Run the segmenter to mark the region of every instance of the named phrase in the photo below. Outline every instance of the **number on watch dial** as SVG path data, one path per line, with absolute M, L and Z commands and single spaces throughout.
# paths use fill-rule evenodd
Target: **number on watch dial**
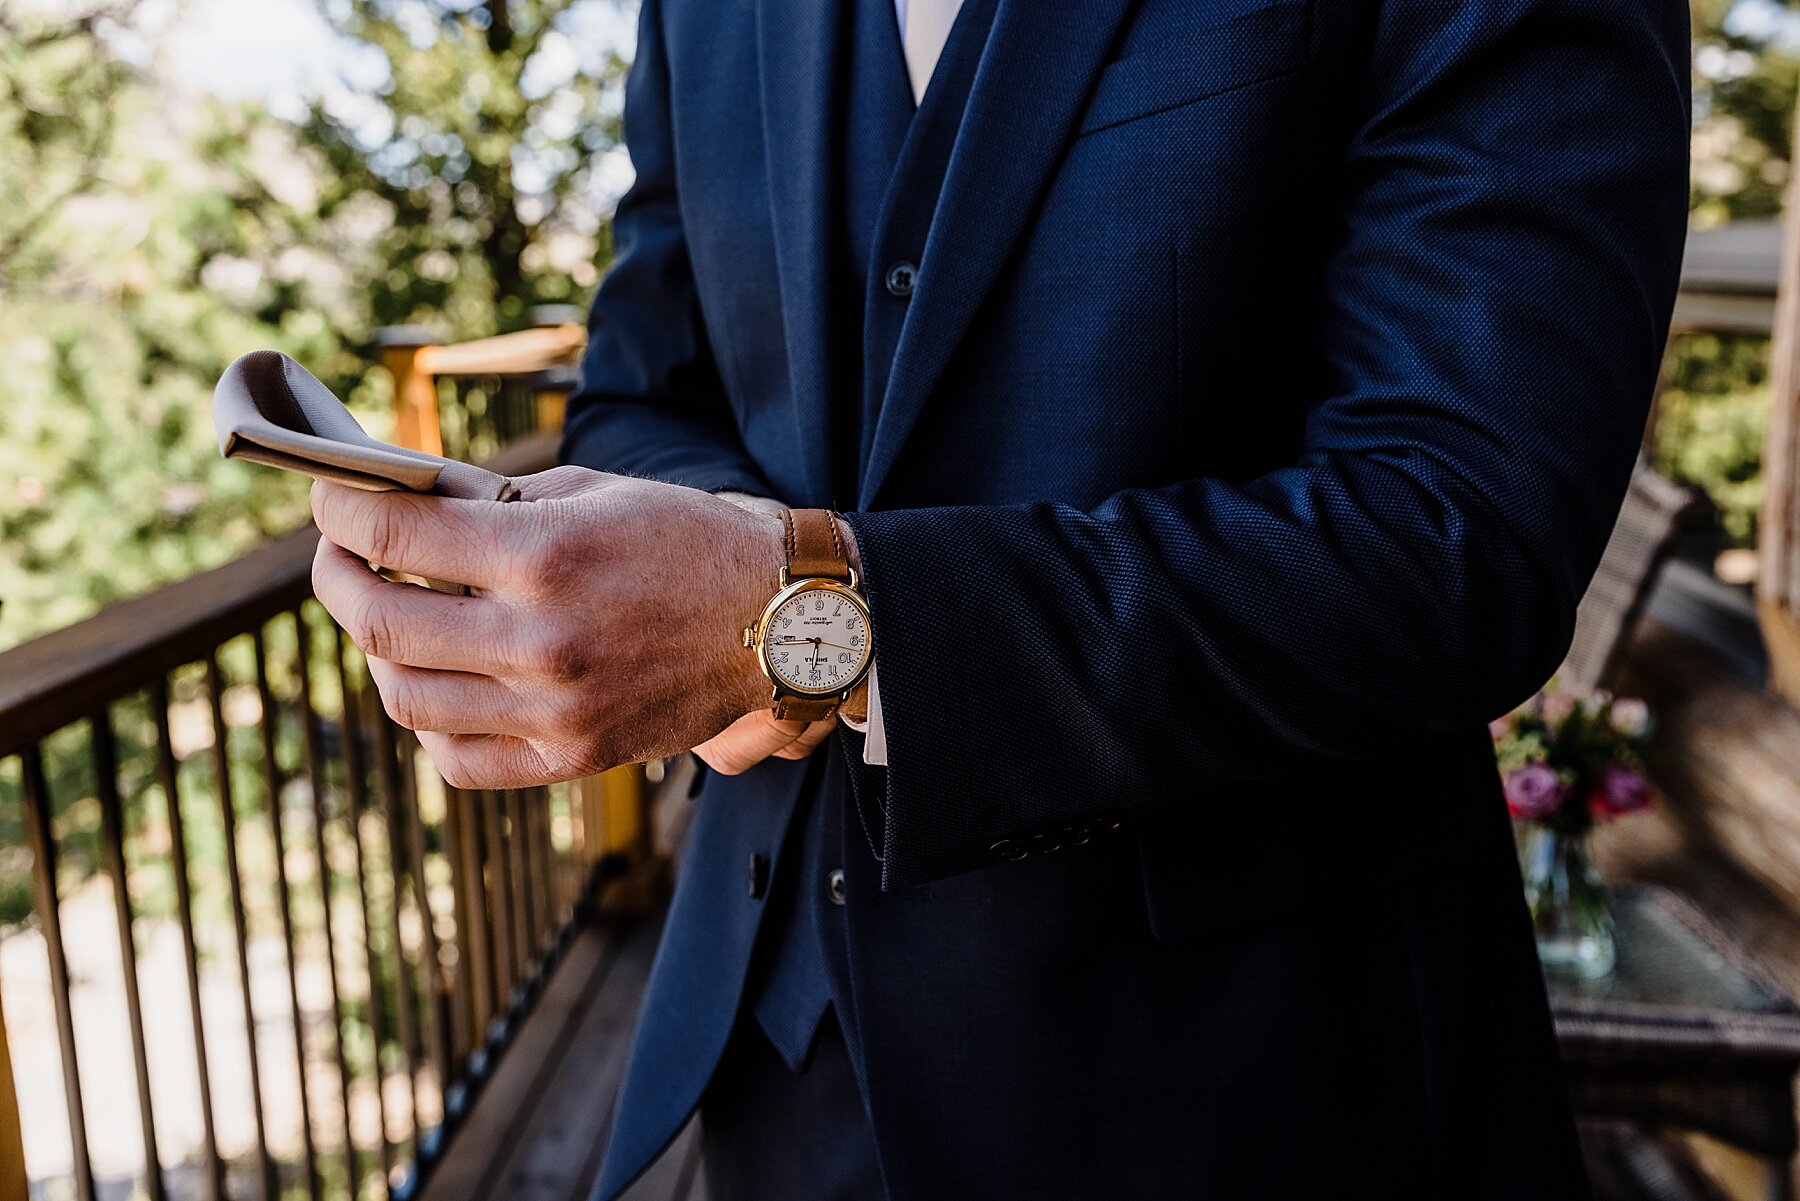
M 855 679 L 869 655 L 869 633 L 866 620 L 853 602 L 825 590 L 802 591 L 789 599 L 770 616 L 764 641 L 764 657 L 771 671 L 780 683 L 805 692 L 822 693 L 842 691 Z

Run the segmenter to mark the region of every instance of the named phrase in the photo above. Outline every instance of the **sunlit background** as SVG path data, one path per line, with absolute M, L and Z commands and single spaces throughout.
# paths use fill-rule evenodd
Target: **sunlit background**
M 303 481 L 219 458 L 208 413 L 211 385 L 228 362 L 249 349 L 282 349 L 326 379 L 377 437 L 395 429 L 394 377 L 373 367 L 396 326 L 447 344 L 576 320 L 611 261 L 608 215 L 633 175 L 621 145 L 622 89 L 637 17 L 630 0 L 0 0 L 0 652 L 74 624 L 110 604 L 228 562 L 306 519 Z M 189 662 L 169 680 L 167 742 L 186 790 L 199 964 L 215 1094 L 249 1096 L 242 1011 L 297 1033 L 261 1064 L 268 1144 L 288 1196 L 303 1196 L 301 1095 L 320 1099 L 309 1128 L 327 1150 L 340 1129 L 373 1168 L 389 1151 L 375 1090 L 415 1121 L 395 1146 L 443 1114 L 440 1079 L 379 1044 L 359 1003 L 331 1016 L 339 984 L 323 940 L 332 923 L 379 938 L 350 883 L 392 874 L 390 955 L 430 973 L 430 914 L 454 892 L 449 797 L 419 770 L 420 900 L 407 909 L 380 825 L 326 810 L 302 764 L 310 702 L 325 733 L 352 727 L 342 670 L 307 702 L 286 662 L 306 659 L 286 624 L 270 633 L 272 692 L 259 693 L 246 630 L 231 630 L 217 682 Z M 1675 538 L 1675 556 L 1750 627 L 1768 409 L 1769 337 L 1755 323 L 1692 324 L 1672 339 L 1646 450 L 1651 465 L 1701 498 Z M 1692 224 L 1771 248 L 1788 183 L 1800 53 L 1800 0 L 1694 0 Z M 146 1195 L 124 985 L 92 747 L 73 727 L 41 741 L 61 859 L 56 878 L 82 1052 L 92 1166 L 107 1200 Z M 161 1155 L 175 1197 L 205 1196 L 185 976 L 152 704 L 137 694 L 115 706 L 124 866 L 138 911 L 137 950 Z M 41 902 L 35 904 L 19 758 L 0 755 L 0 992 L 34 1197 L 75 1197 Z M 1729 811 L 1714 842 L 1733 845 L 1779 902 L 1766 948 L 1800 984 L 1800 886 L 1780 886 L 1788 861 L 1757 845 L 1781 817 Z M 240 774 L 238 845 L 251 894 L 240 970 L 215 775 Z M 580 798 L 561 792 L 548 800 L 545 851 L 560 862 L 584 855 Z M 217 1145 L 241 1184 L 257 1137 L 246 1105 L 218 1105 Z M 266 695 L 281 711 L 271 742 L 286 774 L 261 795 L 255 746 Z M 293 874 L 298 934 L 285 948 L 272 899 L 278 867 Z M 351 964 L 343 987 L 378 1008 L 382 986 Z M 301 1025 L 332 1033 L 294 1056 Z M 455 967 L 456 923 L 446 922 L 444 963 Z M 1680 823 L 1644 824 L 1672 846 Z M 1672 795 L 1668 810 L 1692 816 L 1704 807 Z M 378 855 L 366 872 L 358 856 L 365 836 Z M 1684 842 L 1664 858 L 1698 863 Z M 350 766 L 329 787 L 340 806 Z M 272 835 L 295 827 L 280 857 Z M 361 1195 L 382 1195 L 377 1171 Z

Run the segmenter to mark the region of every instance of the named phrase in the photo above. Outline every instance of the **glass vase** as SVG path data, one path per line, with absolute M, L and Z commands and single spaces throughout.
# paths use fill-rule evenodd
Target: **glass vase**
M 1591 860 L 1587 834 L 1562 832 L 1535 824 L 1525 831 L 1520 841 L 1520 866 L 1540 959 L 1546 969 L 1592 979 L 1609 975 L 1616 961 L 1614 926 L 1606 885 Z

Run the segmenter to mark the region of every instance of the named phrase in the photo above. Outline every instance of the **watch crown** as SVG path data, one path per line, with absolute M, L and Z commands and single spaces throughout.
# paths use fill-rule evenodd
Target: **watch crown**
M 746 648 L 750 648 L 754 647 L 755 641 L 755 626 L 745 626 L 742 632 L 742 645 Z

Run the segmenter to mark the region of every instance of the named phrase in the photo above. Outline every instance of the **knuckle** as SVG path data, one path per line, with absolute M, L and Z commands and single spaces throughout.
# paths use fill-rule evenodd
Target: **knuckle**
M 379 566 L 392 566 L 404 559 L 409 549 L 409 527 L 402 506 L 384 497 L 369 506 L 368 529 L 368 543 L 370 558 Z
M 420 697 L 414 687 L 400 680 L 396 680 L 381 691 L 383 703 L 389 716 L 395 723 L 408 730 L 417 731 L 428 728 Z
M 345 630 L 357 647 L 368 657 L 399 662 L 401 639 L 392 611 L 378 591 L 372 591 L 357 603 L 348 617 Z
M 625 735 L 610 732 L 593 739 L 590 745 L 586 747 L 584 757 L 599 770 L 609 770 L 632 759 L 633 755 L 628 748 L 628 742 Z
M 568 574 L 571 556 L 563 540 L 554 536 L 533 538 L 529 544 L 515 552 L 515 567 L 519 574 L 540 588 L 551 587 L 561 582 Z
M 568 739 L 584 739 L 592 736 L 595 722 L 592 706 L 586 697 L 576 692 L 568 692 L 554 702 L 554 725 L 558 735 Z
M 455 743 L 446 738 L 432 751 L 432 758 L 439 774 L 449 787 L 466 790 L 479 789 L 482 785 L 469 759 L 458 750 Z
M 575 576 L 600 548 L 583 539 L 578 529 L 572 527 L 562 510 L 546 506 L 539 506 L 518 516 L 526 522 L 518 532 L 512 553 L 514 570 L 543 589 L 554 589 Z
M 535 636 L 527 658 L 537 674 L 558 682 L 573 682 L 583 677 L 591 668 L 592 641 L 586 635 L 558 633 Z

